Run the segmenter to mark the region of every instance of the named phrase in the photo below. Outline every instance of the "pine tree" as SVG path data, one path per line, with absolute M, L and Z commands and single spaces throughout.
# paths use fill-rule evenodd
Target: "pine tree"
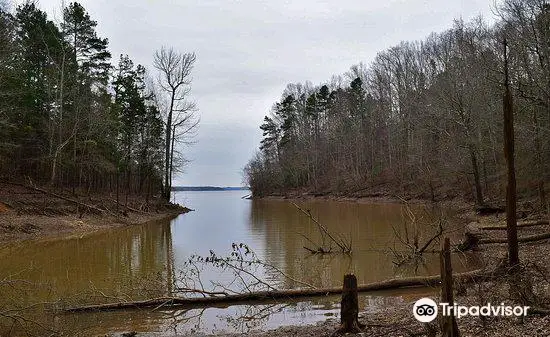
M 64 11 L 63 21 L 61 25 L 64 38 L 66 42 L 70 47 L 70 60 L 66 80 L 69 97 L 66 109 L 69 113 L 68 123 L 72 125 L 73 135 L 66 138 L 72 138 L 71 157 L 68 163 L 71 169 L 71 179 L 74 193 L 76 186 L 81 186 L 85 173 L 86 167 L 90 167 L 91 154 L 97 144 L 102 139 L 94 139 L 93 134 L 97 126 L 91 123 L 97 121 L 106 121 L 108 124 L 110 115 L 103 109 L 93 111 L 86 107 L 99 106 L 105 106 L 106 89 L 110 67 L 109 61 L 111 56 L 107 48 L 108 40 L 99 38 L 95 30 L 97 22 L 91 19 L 89 15 L 79 3 L 73 2 Z
M 34 3 L 29 2 L 18 7 L 15 16 L 16 31 L 14 43 L 15 47 L 13 63 L 14 75 L 12 84 L 17 95 L 12 97 L 11 103 L 16 112 L 11 114 L 13 130 L 11 137 L 20 144 L 18 156 L 21 165 L 20 169 L 36 176 L 50 145 L 49 134 L 55 98 L 55 66 L 59 56 L 61 34 L 53 22 L 47 19 L 46 13 L 38 9 Z
M 61 26 L 66 40 L 72 46 L 73 62 L 76 68 L 84 74 L 89 76 L 104 83 L 108 80 L 108 73 L 111 67 L 109 62 L 111 55 L 107 49 L 108 43 L 108 39 L 98 37 L 96 31 L 97 22 L 91 19 L 89 15 L 85 10 L 83 6 L 76 2 L 72 2 L 64 11 L 64 20 Z

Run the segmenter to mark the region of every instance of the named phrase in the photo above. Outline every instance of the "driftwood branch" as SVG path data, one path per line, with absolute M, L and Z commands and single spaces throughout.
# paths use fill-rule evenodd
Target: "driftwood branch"
M 408 226 L 406 222 L 404 226 L 405 234 L 405 238 L 401 235 L 397 229 L 392 224 L 392 228 L 395 236 L 401 243 L 409 248 L 411 252 L 405 253 L 398 252 L 396 249 L 391 250 L 395 258 L 392 262 L 397 266 L 400 266 L 412 262 L 418 262 L 419 260 L 425 252 L 431 252 L 428 249 L 432 243 L 443 235 L 444 231 L 441 218 L 438 222 L 437 226 L 438 228 L 436 232 L 419 248 L 420 239 L 421 239 L 416 217 L 407 203 L 406 206 L 405 210 L 409 219 L 413 225 L 412 240 L 409 236 Z
M 70 308 L 63 310 L 66 312 L 82 312 L 129 309 L 164 306 L 179 306 L 196 307 L 213 306 L 219 304 L 229 304 L 247 301 L 267 301 L 277 299 L 286 299 L 332 295 L 337 294 L 341 294 L 343 290 L 340 286 L 331 288 L 279 290 L 257 292 L 223 296 L 189 298 L 181 297 L 165 297 L 141 301 L 112 303 L 92 305 Z M 364 292 L 413 287 L 430 287 L 439 286 L 441 279 L 439 274 L 434 276 L 402 278 L 391 279 L 387 280 L 358 286 L 358 292 Z M 476 282 L 493 279 L 500 274 L 494 270 L 476 270 L 468 272 L 455 274 L 454 278 L 461 283 Z

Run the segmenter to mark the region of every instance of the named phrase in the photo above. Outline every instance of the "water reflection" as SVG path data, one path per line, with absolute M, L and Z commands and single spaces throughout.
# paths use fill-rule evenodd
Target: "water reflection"
M 140 296 L 138 292 L 132 293 L 137 280 L 142 280 L 154 275 L 168 287 L 172 285 L 173 271 L 173 259 L 170 221 L 161 221 L 137 227 L 128 227 L 106 233 L 99 233 L 67 240 L 53 240 L 14 244 L 0 249 L 0 257 L 2 270 L 18 274 L 18 278 L 46 283 L 56 292 L 50 296 L 79 299 L 84 291 L 92 287 L 114 293 L 118 288 L 131 295 Z M 36 293 L 37 297 L 49 298 L 48 294 Z
M 368 283 L 393 277 L 416 274 L 438 274 L 438 256 L 427 254 L 425 264 L 417 270 L 394 267 L 388 247 L 399 247 L 400 243 L 395 241 L 392 226 L 399 228 L 403 223 L 402 206 L 393 204 L 374 204 L 350 203 L 319 200 L 299 203 L 303 208 L 307 209 L 330 230 L 353 238 L 353 252 L 351 256 L 340 254 L 312 255 L 302 247 L 308 243 L 303 236 L 319 241 L 321 237 L 315 224 L 285 200 L 243 200 L 241 191 L 231 192 L 192 192 L 176 194 L 177 200 L 196 210 L 170 221 L 163 221 L 68 239 L 18 243 L 0 248 L 0 266 L 3 276 L 27 280 L 38 286 L 23 292 L 0 287 L 1 307 L 41 302 L 56 302 L 62 299 L 64 306 L 156 297 L 174 293 L 176 286 L 181 286 L 180 272 L 191 254 L 207 256 L 211 250 L 223 255 L 231 251 L 231 244 L 243 242 L 252 248 L 261 260 L 275 267 L 258 269 L 256 276 L 280 288 L 292 288 L 301 286 L 295 279 L 323 287 L 339 286 L 345 273 L 354 271 L 360 283 Z M 233 306 L 228 308 L 186 309 L 167 310 L 163 307 L 150 310 L 77 314 L 54 316 L 41 315 L 48 325 L 71 332 L 67 335 L 99 335 L 115 331 L 160 331 L 177 334 L 222 331 L 245 332 L 249 329 L 267 329 L 290 324 L 305 324 L 319 321 L 338 314 L 339 296 L 284 302 L 263 303 L 252 306 Z M 416 294 L 409 291 L 394 291 L 360 296 L 361 310 L 372 312 L 391 304 L 414 300 L 423 290 L 417 290 Z M 439 217 L 439 212 L 419 206 L 413 206 L 414 211 L 420 221 L 429 222 Z M 222 282 L 232 280 L 215 269 L 205 269 L 202 274 L 206 285 L 212 285 L 207 281 Z M 477 264 L 468 256 L 455 256 L 454 268 L 458 271 L 471 268 Z M 292 278 L 284 277 L 280 271 Z
M 81 332 L 86 326 L 77 321 L 67 325 L 66 316 L 61 319 L 46 315 L 39 311 L 43 306 L 22 310 L 37 303 L 45 303 L 45 309 L 60 306 L 72 306 L 93 303 L 100 303 L 157 296 L 168 293 L 172 288 L 174 273 L 171 228 L 170 221 L 166 220 L 135 227 L 129 227 L 107 232 L 97 233 L 87 236 L 63 240 L 52 240 L 17 243 L 0 248 L 0 264 L 2 272 L 2 278 L 12 280 L 14 287 L 0 287 L 0 310 L 11 310 L 53 329 L 74 329 Z M 12 320 L 1 320 L 0 325 L 0 335 L 6 335 L 6 329 L 11 329 Z M 31 288 L 22 292 L 21 284 L 29 284 Z M 33 324 L 33 329 L 39 329 Z
M 393 256 L 389 248 L 404 250 L 405 246 L 395 238 L 394 228 L 402 228 L 407 220 L 403 215 L 403 205 L 387 203 L 373 204 L 316 200 L 299 203 L 301 208 L 310 210 L 312 215 L 333 233 L 340 233 L 352 239 L 353 253 L 349 256 L 341 254 L 311 255 L 303 247 L 310 244 L 304 236 L 315 242 L 321 242 L 321 234 L 315 224 L 289 202 L 284 200 L 255 200 L 252 204 L 249 223 L 252 231 L 262 235 L 265 241 L 265 255 L 267 260 L 277 266 L 288 274 L 311 283 L 324 287 L 340 285 L 344 274 L 350 272 L 357 274 L 359 283 L 369 283 L 398 276 L 421 275 L 430 275 L 437 274 L 439 270 L 438 254 L 424 254 L 425 262 L 417 268 L 409 268 L 405 266 L 398 268 L 392 263 Z M 441 216 L 452 222 L 452 214 L 442 214 L 419 204 L 410 207 L 419 223 L 428 224 L 435 222 Z M 461 271 L 472 267 L 469 255 L 455 257 L 455 270 Z M 422 237 L 427 238 L 434 234 L 428 229 Z M 294 287 L 292 283 L 286 280 L 283 287 Z

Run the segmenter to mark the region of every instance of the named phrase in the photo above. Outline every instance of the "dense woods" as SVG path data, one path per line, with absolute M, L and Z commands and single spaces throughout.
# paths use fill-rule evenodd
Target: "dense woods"
M 369 65 L 361 64 L 351 67 L 350 71 L 323 84 L 289 84 L 261 126 L 264 136 L 258 154 L 245 166 L 245 176 L 255 195 L 277 194 L 295 190 L 317 193 L 334 193 L 368 195 L 374 193 L 394 193 L 437 199 L 460 195 L 482 204 L 492 197 L 505 195 L 506 181 L 506 163 L 503 154 L 503 120 L 504 64 L 503 39 L 507 38 L 510 87 L 514 100 L 517 184 L 520 195 L 536 198 L 541 207 L 546 208 L 550 153 L 550 6 L 543 0 L 507 0 L 497 5 L 498 21 L 490 27 L 480 18 L 468 23 L 458 20 L 445 32 L 432 34 L 422 41 L 405 42 L 379 53 Z
M 30 0 L 11 11 L 6 2 L 0 2 L 0 177 L 5 180 L 23 180 L 56 188 L 67 188 L 73 192 L 113 191 L 129 194 L 153 195 L 162 192 L 168 198 L 174 166 L 180 161 L 174 139 L 181 140 L 184 135 L 177 128 L 182 126 L 186 132 L 197 124 L 192 109 L 186 109 L 176 123 L 172 122 L 172 113 L 160 86 L 142 65 L 137 65 L 125 54 L 112 64 L 107 39 L 99 36 L 96 31 L 97 22 L 92 19 L 83 6 L 75 2 L 65 7 L 59 23 L 53 21 Z M 185 65 L 187 72 L 181 85 L 187 91 L 176 98 L 183 103 L 188 92 L 189 76 L 195 57 Z M 185 56 L 171 51 L 176 65 Z

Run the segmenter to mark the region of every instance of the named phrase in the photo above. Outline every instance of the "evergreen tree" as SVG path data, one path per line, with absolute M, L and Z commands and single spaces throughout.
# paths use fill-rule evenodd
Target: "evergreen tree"
M 0 7 L 0 170 L 5 171 L 4 165 L 13 154 L 15 145 L 14 139 L 10 135 L 14 127 L 12 117 L 14 112 L 15 102 L 14 100 L 15 96 L 14 90 L 17 79 L 14 68 L 15 52 L 15 21 L 12 15 L 4 9 Z
M 76 68 L 80 70 L 83 74 L 91 77 L 105 84 L 108 79 L 108 73 L 111 67 L 109 62 L 111 55 L 107 49 L 108 43 L 108 39 L 98 37 L 96 31 L 97 22 L 91 19 L 89 15 L 85 10 L 83 6 L 76 2 L 72 2 L 64 11 L 64 20 L 61 26 L 66 40 L 72 46 L 73 62 Z
M 73 193 L 79 187 L 88 191 L 119 188 L 118 179 L 121 172 L 124 178 L 122 187 L 127 193 L 146 192 L 148 197 L 162 188 L 163 154 L 165 147 L 164 127 L 159 110 L 145 85 L 145 69 L 142 65 L 135 66 L 128 57 L 121 57 L 117 74 L 109 89 L 110 57 L 106 39 L 98 37 L 96 31 L 97 24 L 79 3 L 72 3 L 64 10 L 62 23 L 59 28 L 30 0 L 18 7 L 13 15 L 0 6 L 0 177 L 12 176 L 16 179 L 28 177 L 37 182 L 48 182 L 54 187 L 73 187 Z
M 17 8 L 14 21 L 16 27 L 12 51 L 10 85 L 13 93 L 9 99 L 12 109 L 10 125 L 12 126 L 10 136 L 19 144 L 17 154 L 19 161 L 19 170 L 36 172 L 44 161 L 44 156 L 49 146 L 49 122 L 52 114 L 55 97 L 55 64 L 59 55 L 59 47 L 61 39 L 60 33 L 55 24 L 47 19 L 46 13 L 38 9 L 34 3 L 29 2 Z

